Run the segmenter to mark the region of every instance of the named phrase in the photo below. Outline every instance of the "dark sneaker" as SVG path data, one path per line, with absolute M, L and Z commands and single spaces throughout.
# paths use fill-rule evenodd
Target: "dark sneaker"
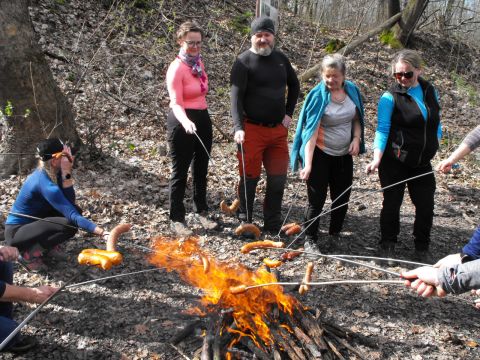
M 423 264 L 430 265 L 434 264 L 436 262 L 433 257 L 429 250 L 419 250 L 415 249 L 413 256 L 413 261 L 415 261 Z
M 24 335 L 19 335 L 17 341 L 12 345 L 6 348 L 6 352 L 7 351 L 15 353 L 23 353 L 28 351 L 35 347 L 37 343 L 36 339 L 32 337 Z
M 172 221 L 170 226 L 173 233 L 174 233 L 178 236 L 183 237 L 190 236 L 194 233 L 186 226 L 186 224 L 182 222 L 178 222 Z
M 376 259 L 375 262 L 377 265 L 381 265 L 386 264 L 391 267 L 393 267 L 397 265 L 396 261 L 393 259 L 395 256 L 395 243 L 393 242 L 384 242 L 380 243 L 376 253 L 377 258 L 378 257 L 382 259 Z

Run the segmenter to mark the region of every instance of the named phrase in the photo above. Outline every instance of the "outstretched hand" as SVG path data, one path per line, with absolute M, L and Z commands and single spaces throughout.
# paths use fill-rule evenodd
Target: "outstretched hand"
M 400 275 L 405 279 L 406 279 L 405 284 L 406 286 L 416 290 L 419 295 L 423 297 L 427 297 L 436 296 L 442 297 L 446 295 L 446 293 L 444 289 L 440 287 L 438 276 L 440 270 L 429 266 L 424 266 L 410 271 L 404 272 Z
M 42 303 L 47 299 L 53 294 L 58 291 L 58 288 L 53 287 L 49 286 L 38 286 L 40 287 L 30 289 L 32 290 L 31 298 L 30 296 L 29 302 L 34 303 L 38 303 L 38 304 Z

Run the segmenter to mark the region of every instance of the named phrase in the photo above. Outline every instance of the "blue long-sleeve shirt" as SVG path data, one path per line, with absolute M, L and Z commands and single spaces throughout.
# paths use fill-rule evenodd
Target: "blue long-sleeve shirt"
M 53 182 L 49 177 L 44 169 L 37 169 L 27 178 L 20 191 L 12 207 L 11 212 L 42 218 L 53 209 L 59 212 L 74 225 L 90 232 L 94 231 L 96 224 L 85 218 L 78 212 L 74 205 L 75 199 L 75 193 L 73 187 L 63 188 L 60 180 L 60 185 Z M 6 221 L 7 225 L 27 224 L 36 220 L 20 216 L 9 214 Z
M 468 255 L 474 259 L 480 259 L 480 226 L 477 228 L 469 242 L 463 247 L 462 252 L 467 255 Z
M 378 120 L 374 143 L 373 147 L 382 151 L 382 153 L 385 149 L 389 135 L 391 124 L 391 119 L 394 109 L 395 104 L 393 95 L 389 92 L 385 92 L 381 97 L 378 104 L 378 110 L 377 112 Z M 422 113 L 424 120 L 427 121 L 428 113 L 423 98 L 423 91 L 421 85 L 419 84 L 416 86 L 408 89 L 407 93 L 414 99 Z M 437 133 L 438 138 L 440 139 L 442 135 L 442 130 L 441 123 L 439 123 Z M 436 91 L 435 92 L 438 102 L 438 95 Z

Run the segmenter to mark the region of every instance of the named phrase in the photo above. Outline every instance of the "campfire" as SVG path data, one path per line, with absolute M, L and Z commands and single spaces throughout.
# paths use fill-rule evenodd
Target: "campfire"
M 231 359 L 256 357 L 262 359 L 325 359 L 344 358 L 346 351 L 355 354 L 357 358 L 363 358 L 362 354 L 350 345 L 345 338 L 353 335 L 339 327 L 331 324 L 320 323 L 317 316 L 306 310 L 302 304 L 293 296 L 285 293 L 282 286 L 276 285 L 253 288 L 241 293 L 235 293 L 234 288 L 243 285 L 250 286 L 277 282 L 277 278 L 265 266 L 253 271 L 242 265 L 217 261 L 201 248 L 196 238 L 192 237 L 181 240 L 159 237 L 154 240 L 150 262 L 169 271 L 176 271 L 185 282 L 202 290 L 204 294 L 198 306 L 189 310 L 189 313 L 205 320 L 193 322 L 172 339 L 173 344 L 177 344 L 194 332 L 196 327 L 203 328 L 203 339 L 198 349 L 201 359 Z

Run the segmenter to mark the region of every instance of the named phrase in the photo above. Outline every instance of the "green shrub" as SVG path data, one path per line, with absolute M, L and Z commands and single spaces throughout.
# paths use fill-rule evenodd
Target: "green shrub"
M 329 54 L 332 54 L 336 52 L 340 49 L 344 47 L 347 44 L 343 41 L 338 39 L 330 39 L 325 47 L 325 52 Z
M 229 21 L 229 25 L 236 31 L 243 35 L 244 36 L 249 34 L 250 32 L 250 22 L 254 15 L 252 12 L 248 11 L 246 12 L 238 15 Z
M 393 49 L 399 49 L 403 47 L 399 40 L 395 38 L 393 31 L 389 30 L 384 30 L 379 36 L 379 42 L 383 44 L 388 46 Z
M 454 72 L 451 72 L 451 76 L 456 85 L 457 88 L 460 93 L 464 94 L 468 97 L 468 101 L 470 105 L 475 106 L 478 104 L 478 93 L 474 86 L 470 84 L 460 75 Z

